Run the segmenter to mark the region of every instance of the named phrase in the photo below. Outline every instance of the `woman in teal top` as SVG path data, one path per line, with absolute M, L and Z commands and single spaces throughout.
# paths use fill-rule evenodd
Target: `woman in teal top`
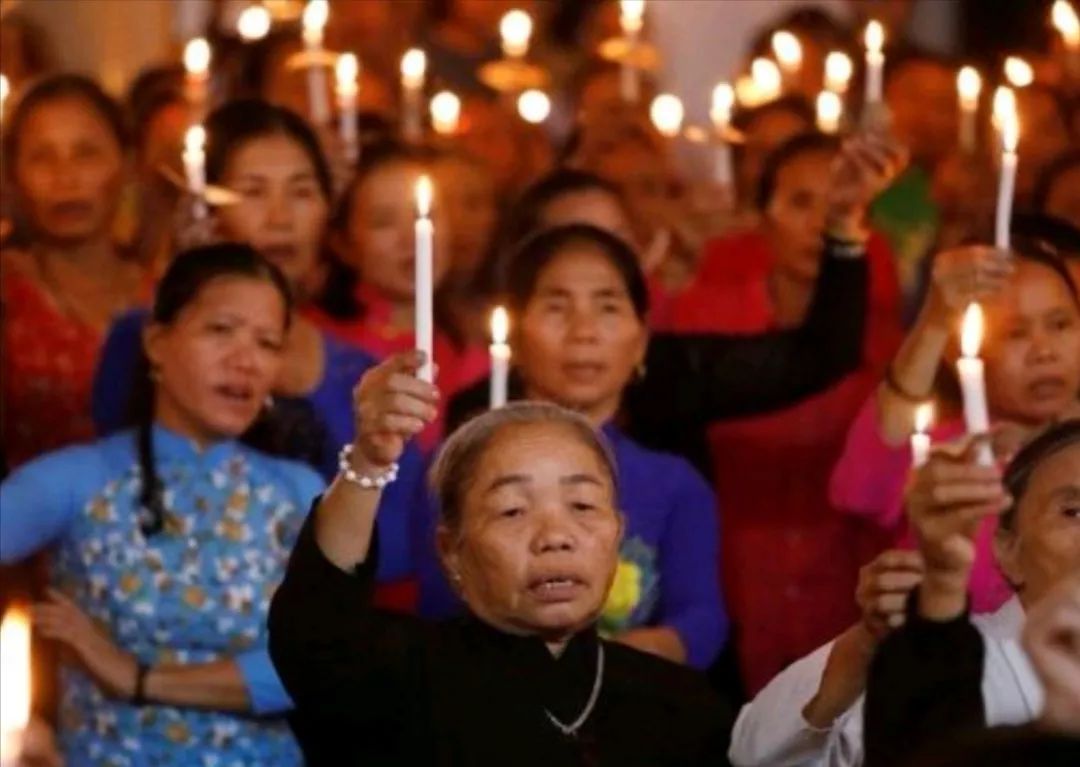
M 249 443 L 273 430 L 263 406 L 280 371 L 282 342 L 289 325 L 290 301 L 283 276 L 247 246 L 227 244 L 187 251 L 173 262 L 159 286 L 154 312 L 145 334 L 147 407 L 138 427 L 92 444 L 64 449 L 25 465 L 0 486 L 0 562 L 14 561 L 50 545 L 53 589 L 49 601 L 34 608 L 35 630 L 69 648 L 76 663 L 62 669 L 59 738 L 68 767 L 212 764 L 299 765 L 300 753 L 283 718 L 270 716 L 292 706 L 266 654 L 266 617 L 270 599 L 283 575 L 287 557 L 311 501 L 323 488 L 318 474 L 301 464 L 269 456 Z

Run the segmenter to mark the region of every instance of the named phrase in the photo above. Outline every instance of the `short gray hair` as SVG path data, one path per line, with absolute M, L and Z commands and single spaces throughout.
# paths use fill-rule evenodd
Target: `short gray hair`
M 429 475 L 430 486 L 438 501 L 441 524 L 455 532 L 460 528 L 464 496 L 480 461 L 495 438 L 503 429 L 515 426 L 554 424 L 563 426 L 596 455 L 607 473 L 613 488 L 617 486 L 617 469 L 612 451 L 606 439 L 580 414 L 551 403 L 531 401 L 519 401 L 498 409 L 488 411 L 468 421 L 456 430 L 443 445 Z

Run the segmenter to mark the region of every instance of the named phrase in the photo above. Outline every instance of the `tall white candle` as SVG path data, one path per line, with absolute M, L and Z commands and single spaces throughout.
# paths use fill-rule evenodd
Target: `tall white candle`
M 327 91 L 326 72 L 318 58 L 323 53 L 323 34 L 329 15 L 329 4 L 327 0 L 309 0 L 302 17 L 303 31 L 303 39 L 306 51 L 313 56 L 307 70 L 307 79 L 310 119 L 313 124 L 320 127 L 330 123 L 330 111 Z
M 883 52 L 885 35 L 883 26 L 876 20 L 871 20 L 867 25 L 865 32 L 866 64 L 865 104 L 878 104 L 882 101 L 883 86 L 883 72 L 885 58 Z
M 426 54 L 420 49 L 414 48 L 409 50 L 403 55 L 400 66 L 401 74 L 403 106 L 402 111 L 402 128 L 405 139 L 411 143 L 419 143 L 423 138 L 422 107 L 422 96 L 426 75 L 427 63 Z
M 1080 79 L 1080 20 L 1076 11 L 1067 0 L 1056 0 L 1052 8 L 1052 21 L 1053 25 L 1061 35 L 1065 48 L 1065 65 L 1066 71 L 1070 78 Z
M 995 247 L 1007 250 L 1010 246 L 1010 228 L 1018 160 L 1017 147 L 1019 136 L 1019 125 L 1016 113 L 1004 114 L 1001 131 L 1002 145 L 996 213 Z
M 511 349 L 507 342 L 509 330 L 509 316 L 504 307 L 496 307 L 492 313 L 491 322 L 491 331 L 492 343 L 489 348 L 490 354 L 491 370 L 489 400 L 490 409 L 496 409 L 505 406 L 508 398 L 508 386 L 509 364 L 511 356 Z
M 933 419 L 934 409 L 933 404 L 928 402 L 921 405 L 917 408 L 915 416 L 915 430 L 911 438 L 912 459 L 913 467 L 920 468 L 928 462 L 931 448 L 931 438 L 928 431 Z
M 644 24 L 645 0 L 620 0 L 620 23 L 626 47 L 625 55 L 620 68 L 620 91 L 622 99 L 625 103 L 637 103 L 640 98 L 640 76 L 633 59 Z
M 961 333 L 961 346 L 962 354 L 957 364 L 963 398 L 963 404 L 966 427 L 968 434 L 977 435 L 989 434 L 990 422 L 986 392 L 984 362 L 978 356 L 983 337 L 984 321 L 983 311 L 978 303 L 972 303 L 965 312 Z M 988 466 L 993 465 L 993 453 L 989 444 L 984 444 L 979 449 L 978 460 L 981 465 Z
M 509 59 L 521 59 L 527 54 L 533 27 L 532 19 L 527 12 L 515 9 L 505 14 L 501 19 L 500 28 L 501 45 L 504 56 Z
M 339 129 L 346 159 L 351 165 L 357 161 L 359 151 L 357 106 L 359 63 L 357 57 L 351 53 L 344 53 L 337 59 L 335 70 L 335 90 L 339 114 Z
M 192 115 L 192 122 L 201 122 L 207 111 L 209 71 L 212 55 L 210 46 L 206 39 L 201 37 L 190 40 L 185 47 L 183 55 L 183 60 L 185 71 L 185 83 L 184 87 L 185 97 Z
M 653 125 L 660 134 L 668 138 L 676 138 L 680 133 L 685 114 L 684 108 L 680 99 L 672 94 L 659 94 L 653 101 L 650 107 L 650 115 Z
M 730 126 L 735 99 L 735 91 L 729 82 L 721 82 L 713 90 L 710 111 L 710 118 L 714 126 L 715 140 L 714 180 L 718 186 L 731 189 L 734 183 L 734 176 L 730 145 L 727 136 Z
M 962 151 L 967 154 L 974 153 L 977 143 L 976 122 L 979 100 L 982 84 L 978 70 L 970 66 L 965 66 L 958 73 L 957 84 L 960 112 L 959 143 Z
M 23 737 L 30 718 L 31 681 L 30 676 L 31 659 L 30 654 L 31 629 L 29 616 L 24 608 L 13 608 L 4 614 L 0 627 L 0 767 L 18 767 L 22 762 Z
M 842 100 L 838 94 L 829 90 L 823 90 L 818 95 L 816 105 L 817 127 L 822 133 L 835 134 L 839 132 L 843 108 Z
M 424 174 L 417 183 L 415 192 L 417 211 L 417 218 L 415 224 L 415 330 L 416 348 L 425 354 L 425 362 L 418 373 L 419 379 L 433 383 L 433 337 L 434 333 L 433 300 L 434 287 L 433 281 L 434 233 L 433 223 L 430 216 L 433 194 L 432 181 Z
M 784 82 L 789 90 L 797 86 L 803 59 L 802 46 L 797 36 L 786 30 L 778 30 L 771 38 L 772 49 L 782 71 Z
M 846 54 L 840 51 L 831 51 L 825 59 L 825 88 L 841 95 L 847 92 L 853 73 L 853 64 L 851 58 Z
M 186 131 L 184 139 L 184 147 L 182 157 L 189 192 L 193 195 L 193 214 L 195 219 L 200 220 L 205 218 L 207 214 L 207 209 L 205 201 L 206 181 L 205 170 L 205 152 L 206 132 L 202 125 L 194 125 Z
M 440 136 L 451 136 L 457 133 L 461 110 L 461 101 L 457 95 L 449 91 L 441 91 L 432 98 L 429 108 L 433 129 Z

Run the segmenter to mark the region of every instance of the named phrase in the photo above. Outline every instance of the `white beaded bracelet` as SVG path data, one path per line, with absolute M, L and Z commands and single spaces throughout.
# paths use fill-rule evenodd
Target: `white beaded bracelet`
M 346 481 L 356 484 L 364 489 L 381 489 L 398 479 L 399 463 L 392 463 L 384 473 L 373 477 L 359 474 L 353 469 L 350 459 L 355 447 L 351 444 L 345 444 L 339 454 L 339 473 Z

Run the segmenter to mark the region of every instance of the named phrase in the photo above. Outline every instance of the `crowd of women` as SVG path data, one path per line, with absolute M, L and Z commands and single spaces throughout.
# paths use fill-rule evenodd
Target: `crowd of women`
M 297 21 L 278 20 L 264 40 L 242 42 L 214 18 L 213 104 L 203 122 L 210 214 L 177 182 L 184 133 L 193 118 L 182 70 L 170 64 L 143 71 L 120 103 L 87 76 L 51 70 L 28 21 L 6 13 L 2 65 L 15 87 L 2 112 L 2 350 L 0 538 L 3 605 L 32 601 L 35 718 L 23 734 L 26 765 L 536 764 L 751 765 L 1077 764 L 1080 711 L 1080 80 L 1052 50 L 1016 98 L 1023 132 L 1010 250 L 991 248 L 993 151 L 965 153 L 957 145 L 956 62 L 903 41 L 905 1 L 873 4 L 890 28 L 884 112 L 870 111 L 841 138 L 816 131 L 810 101 L 823 84 L 810 65 L 780 98 L 735 112 L 734 187 L 719 187 L 683 171 L 674 144 L 649 122 L 650 76 L 633 104 L 619 90 L 620 67 L 594 58 L 598 42 L 619 35 L 617 2 L 333 1 L 327 43 L 362 58 L 359 160 L 351 163 L 334 129 L 310 122 L 306 73 L 287 63 L 302 46 Z M 526 122 L 477 75 L 498 54 L 498 21 L 513 7 L 526 8 L 542 28 L 534 55 L 551 77 L 557 116 L 546 129 Z M 455 88 L 463 106 L 458 131 L 409 142 L 399 137 L 396 62 L 415 43 L 428 53 L 430 85 Z M 423 174 L 434 180 L 434 381 L 423 380 L 414 324 L 416 185 Z M 955 365 L 962 314 L 973 301 L 983 305 L 990 434 L 966 435 Z M 856 27 L 802 7 L 770 26 L 796 34 L 808 63 L 856 46 Z M 489 410 L 488 315 L 498 303 L 510 314 L 509 407 Z M 918 408 L 935 403 L 932 457 L 914 466 L 909 441 Z

